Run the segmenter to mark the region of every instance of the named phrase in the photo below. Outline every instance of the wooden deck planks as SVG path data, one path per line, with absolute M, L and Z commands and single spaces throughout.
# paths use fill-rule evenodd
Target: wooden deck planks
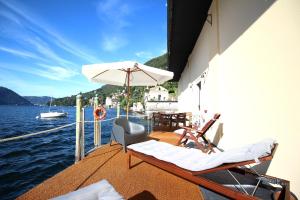
M 83 160 L 73 165 L 37 186 L 21 196 L 17 199 L 47 199 L 73 191 L 99 181 L 102 179 L 107 179 L 121 195 L 128 199 L 198 199 L 204 199 L 198 186 L 178 177 L 139 160 L 139 159 L 133 157 L 132 162 L 133 168 L 129 170 L 127 167 L 127 155 L 122 151 L 122 147 L 117 144 L 111 146 L 106 145 L 92 153 Z M 175 134 L 164 132 L 153 132 L 149 137 L 159 140 L 175 144 L 178 138 Z

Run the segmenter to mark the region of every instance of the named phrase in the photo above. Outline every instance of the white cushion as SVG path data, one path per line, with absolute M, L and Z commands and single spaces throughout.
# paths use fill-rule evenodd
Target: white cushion
M 243 147 L 232 149 L 226 151 L 209 154 L 204 153 L 200 150 L 192 148 L 187 148 L 176 146 L 166 143 L 153 140 L 148 141 L 131 145 L 128 146 L 128 149 L 132 149 L 141 153 L 152 156 L 160 160 L 172 163 L 182 168 L 192 171 L 200 171 L 213 168 L 221 165 L 225 163 L 232 163 L 245 161 L 252 160 L 256 160 L 259 158 L 270 154 L 276 140 L 267 139 L 260 142 L 253 144 L 247 145 Z
M 124 198 L 117 192 L 115 190 L 111 184 L 106 180 L 105 179 L 98 182 L 72 192 L 68 193 L 64 195 L 53 198 L 53 200 L 102 200 L 123 200 Z

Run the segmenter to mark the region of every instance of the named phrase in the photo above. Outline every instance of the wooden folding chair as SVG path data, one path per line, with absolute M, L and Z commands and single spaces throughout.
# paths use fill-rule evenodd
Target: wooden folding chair
M 201 171 L 190 171 L 179 167 L 175 164 L 160 160 L 152 156 L 147 155 L 129 148 L 127 154 L 128 152 L 128 158 L 127 160 L 128 168 L 131 169 L 131 156 L 136 157 L 148 163 L 166 171 L 191 182 L 204 187 L 215 192 L 233 199 L 258 199 L 258 198 L 247 193 L 235 190 L 213 181 L 202 176 L 212 173 L 220 171 L 225 170 L 232 175 L 231 171 L 232 172 L 236 172 L 244 175 L 248 175 L 252 176 L 258 180 L 255 190 L 256 190 L 259 184 L 263 181 L 275 184 L 279 184 L 282 188 L 279 198 L 280 199 L 288 200 L 290 196 L 289 181 L 282 179 L 265 175 L 260 175 L 254 171 L 250 171 L 252 170 L 247 168 L 248 169 L 240 168 L 246 165 L 257 163 L 255 160 L 242 161 L 242 162 L 224 164 L 220 166 L 213 168 Z M 263 157 L 259 158 L 260 163 L 263 163 L 272 160 L 277 147 L 277 143 L 272 150 L 271 154 Z M 234 177 L 238 184 L 240 184 L 236 178 Z M 254 190 L 252 194 L 256 193 Z M 201 162 L 201 160 L 198 161 Z
M 199 131 L 198 128 L 199 127 L 188 127 L 184 126 L 184 131 L 177 143 L 177 145 L 186 145 L 187 141 L 190 139 L 194 141 L 196 146 L 201 150 L 204 152 L 206 152 L 210 151 L 214 152 L 213 147 L 216 145 L 211 144 L 205 137 L 205 133 L 211 128 L 216 121 L 216 120 L 220 118 L 221 115 L 218 113 L 216 114 L 215 114 L 213 118 L 206 123 Z M 204 145 L 197 140 L 200 138 L 202 138 L 204 142 L 205 145 Z M 195 135 L 193 134 L 196 133 Z

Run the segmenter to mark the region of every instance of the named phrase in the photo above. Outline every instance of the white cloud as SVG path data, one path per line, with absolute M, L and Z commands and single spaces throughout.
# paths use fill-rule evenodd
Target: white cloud
M 62 58 L 53 51 L 46 42 L 42 40 L 38 37 L 30 37 L 32 38 L 28 38 L 24 39 L 32 46 L 35 47 L 38 52 L 47 58 L 48 58 L 56 63 L 57 63 L 64 66 L 66 65 L 70 65 L 74 66 L 75 64 L 70 61 L 66 60 L 67 59 Z
M 127 40 L 122 37 L 114 36 L 104 36 L 103 40 L 102 41 L 102 48 L 106 51 L 114 51 L 119 49 L 123 47 L 128 43 Z
M 22 95 L 29 95 L 40 96 L 49 95 L 57 97 L 62 97 L 76 94 L 80 92 L 85 92 L 93 90 L 100 87 L 102 84 L 91 83 L 86 79 L 80 76 L 79 79 L 72 79 L 71 75 L 75 75 L 79 73 L 70 69 L 62 69 L 58 66 L 49 66 L 45 65 L 38 69 L 28 66 L 20 66 L 13 64 L 0 62 L 0 85 L 6 87 L 15 91 Z M 29 78 L 28 74 L 41 77 L 46 79 L 46 83 L 41 79 Z M 52 80 L 50 84 L 47 84 L 49 79 Z M 58 76 L 59 75 L 61 80 L 53 76 Z M 63 91 L 59 86 L 63 86 Z
M 34 74 L 54 80 L 64 80 L 72 77 L 80 73 L 72 69 L 68 68 L 66 68 L 58 66 L 54 66 L 42 64 L 37 64 L 43 68 L 44 69 L 38 69 L 33 71 Z
M 21 67 L 18 65 L 7 63 L 0 62 L 0 69 L 4 69 L 8 71 L 12 71 L 17 72 L 21 74 L 23 73 L 30 74 L 37 76 L 38 76 L 52 80 L 66 81 L 70 81 L 70 78 L 79 74 L 79 72 L 71 68 L 68 68 L 59 66 L 55 66 L 39 63 L 34 67 L 23 65 Z
M 130 26 L 130 22 L 125 18 L 130 15 L 132 11 L 132 7 L 125 3 L 121 0 L 106 0 L 104 1 L 99 1 L 97 9 L 98 14 L 99 18 L 111 26 L 115 29 L 121 29 L 125 27 Z
M 135 9 L 133 5 L 128 5 L 128 1 L 116 0 L 103 0 L 98 2 L 97 11 L 99 17 L 106 25 L 105 30 L 109 33 L 103 33 L 102 38 L 102 46 L 103 50 L 108 51 L 115 51 L 127 45 L 129 42 L 125 34 L 124 29 L 132 25 L 130 24 L 129 16 L 133 13 L 134 9 Z
M 143 58 L 148 59 L 153 58 L 153 54 L 151 52 L 141 51 L 140 52 L 136 52 L 135 55 L 140 58 Z
M 14 14 L 14 13 L 3 10 L 1 10 L 0 15 L 4 17 L 8 20 L 13 22 L 19 25 L 20 26 L 22 26 L 22 24 L 18 17 Z
M 33 80 L 32 84 L 27 81 L 23 80 L 23 78 L 19 76 L 17 76 L 13 73 L 8 72 L 10 71 L 5 70 L 1 70 L 1 67 L 0 69 L 0 85 L 8 88 L 11 89 L 21 95 L 30 95 L 41 96 L 55 94 L 57 93 L 57 88 L 44 84 L 36 84 Z
M 73 42 L 69 41 L 59 34 L 52 28 L 41 20 L 41 17 L 37 16 L 33 13 L 29 11 L 23 6 L 13 1 L 4 1 L 0 0 L 3 4 L 9 8 L 13 12 L 7 12 L 1 14 L 12 22 L 16 23 L 21 28 L 23 28 L 23 31 L 29 31 L 37 36 L 41 35 L 49 40 L 52 44 L 69 53 L 83 60 L 90 62 L 101 62 L 100 60 L 89 53 L 83 50 L 84 48 L 73 43 Z M 22 25 L 25 23 L 26 27 Z
M 46 60 L 33 53 L 26 51 L 19 50 L 5 47 L 4 46 L 0 46 L 0 51 L 3 51 L 9 53 L 13 55 L 18 56 L 25 58 L 30 58 L 37 59 L 45 61 Z

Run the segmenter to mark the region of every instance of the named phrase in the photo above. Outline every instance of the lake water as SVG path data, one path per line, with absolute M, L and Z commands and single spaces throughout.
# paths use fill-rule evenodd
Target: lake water
M 14 199 L 28 190 L 66 168 L 74 163 L 75 145 L 75 125 L 55 132 L 48 133 L 13 141 L 9 141 L 4 143 L 0 143 L 0 199 Z M 49 107 L 27 106 L 0 106 L 0 138 L 4 138 L 22 135 L 52 128 L 75 122 L 75 107 L 55 107 L 53 110 L 68 112 L 68 117 L 48 120 L 36 119 L 40 112 L 47 112 Z M 86 123 L 85 128 L 85 153 L 93 148 L 93 123 Z M 112 121 L 102 122 L 102 144 L 106 144 L 109 140 L 112 127 Z M 93 120 L 92 108 L 86 108 L 85 117 L 85 121 Z M 116 117 L 116 109 L 108 109 L 106 119 Z M 146 121 L 135 118 L 130 118 L 131 121 L 137 121 L 143 124 L 148 128 Z M 126 114 L 122 110 L 120 114 Z

